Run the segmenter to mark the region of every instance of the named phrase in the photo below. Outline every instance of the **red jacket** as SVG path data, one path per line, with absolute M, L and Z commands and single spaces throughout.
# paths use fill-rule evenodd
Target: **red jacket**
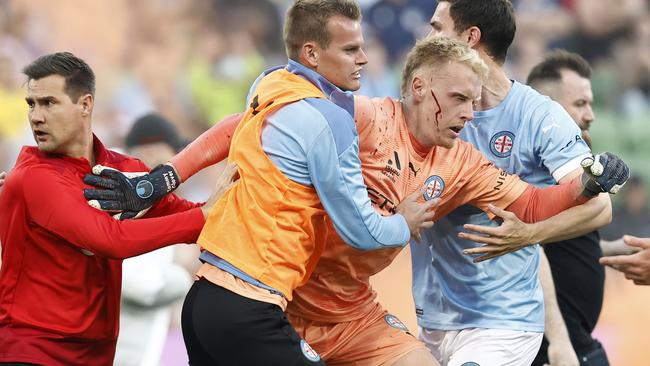
M 83 176 L 91 171 L 88 160 L 44 154 L 34 147 L 24 147 L 0 197 L 0 241 L 2 245 L 2 261 L 0 271 L 0 362 L 23 362 L 50 365 L 112 365 L 118 331 L 122 259 L 177 243 L 192 243 L 196 241 L 204 222 L 203 215 L 197 205 L 170 194 L 151 209 L 146 217 L 156 217 L 129 221 L 117 221 L 107 214 L 90 207 L 83 196 Z M 126 171 L 146 171 L 146 166 L 138 160 L 107 150 L 95 137 L 95 151 L 96 163 Z M 158 217 L 176 212 L 180 213 L 170 216 Z

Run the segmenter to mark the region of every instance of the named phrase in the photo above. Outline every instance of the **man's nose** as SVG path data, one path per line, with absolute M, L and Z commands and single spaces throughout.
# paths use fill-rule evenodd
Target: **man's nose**
M 473 105 L 472 103 L 468 103 L 468 105 L 463 109 L 462 118 L 466 121 L 471 121 L 473 118 L 473 112 L 474 110 Z
M 364 65 L 368 63 L 368 58 L 365 52 L 361 48 L 359 56 L 357 59 L 357 64 L 360 65 Z
M 30 122 L 35 123 L 43 123 L 45 119 L 44 115 L 41 110 L 38 106 L 35 106 L 29 113 L 29 118 Z
M 586 109 L 585 113 L 583 117 L 583 120 L 587 126 L 588 129 L 589 127 L 594 120 L 595 118 L 592 107 L 590 105 L 586 107 Z

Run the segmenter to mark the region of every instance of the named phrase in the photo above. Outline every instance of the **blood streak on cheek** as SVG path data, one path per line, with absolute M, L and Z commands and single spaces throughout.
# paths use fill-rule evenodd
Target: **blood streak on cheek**
M 438 110 L 435 114 L 435 121 L 436 127 L 439 127 L 439 119 L 441 118 L 442 114 L 442 110 L 438 100 L 433 90 L 431 90 L 432 98 L 433 96 L 434 100 L 436 103 Z

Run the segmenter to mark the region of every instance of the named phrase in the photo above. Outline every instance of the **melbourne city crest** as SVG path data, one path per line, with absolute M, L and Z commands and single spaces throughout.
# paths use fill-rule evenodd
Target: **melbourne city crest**
M 423 195 L 425 200 L 429 200 L 440 196 L 444 189 L 445 184 L 443 180 L 440 176 L 435 175 L 427 178 L 424 184 L 425 189 L 426 189 Z
M 491 138 L 490 143 L 490 149 L 492 153 L 496 156 L 500 158 L 506 158 L 510 156 L 513 146 L 515 138 L 514 134 L 508 131 L 502 131 L 497 133 Z

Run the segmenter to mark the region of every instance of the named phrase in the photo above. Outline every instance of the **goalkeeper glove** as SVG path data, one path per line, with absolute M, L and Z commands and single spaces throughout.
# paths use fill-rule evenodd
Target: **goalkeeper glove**
M 84 195 L 90 205 L 98 209 L 111 212 L 122 212 L 115 217 L 119 219 L 136 218 L 142 216 L 149 208 L 168 193 L 176 189 L 181 182 L 172 165 L 159 165 L 150 172 L 124 173 L 112 168 L 97 165 L 92 168 L 93 175 L 87 174 L 84 178 L 84 183 L 97 187 L 93 189 L 84 189 Z
M 588 157 L 582 160 L 581 165 L 584 170 L 582 177 L 582 181 L 584 189 L 582 194 L 588 197 L 592 197 L 604 192 L 615 194 L 621 189 L 630 177 L 630 172 L 628 166 L 620 158 L 613 154 L 607 152 L 594 156 Z

